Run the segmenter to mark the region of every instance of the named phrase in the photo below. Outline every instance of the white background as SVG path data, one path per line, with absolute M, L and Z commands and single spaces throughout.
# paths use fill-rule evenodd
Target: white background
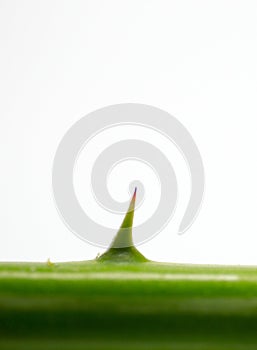
M 112 104 L 130 102 L 150 104 L 165 110 L 180 120 L 192 134 L 202 154 L 206 175 L 206 191 L 201 213 L 186 235 L 178 236 L 176 232 L 188 194 L 188 178 L 184 175 L 182 162 L 174 154 L 173 165 L 179 179 L 181 198 L 179 207 L 174 219 L 159 236 L 139 248 L 148 258 L 161 261 L 206 263 L 257 264 L 257 156 L 257 2 L 253 0 L 180 1 L 144 0 L 73 1 L 37 0 L 0 0 L 0 115 L 1 119 L 0 140 L 1 165 L 0 186 L 0 261 L 46 261 L 47 257 L 54 261 L 93 259 L 100 250 L 78 239 L 65 226 L 57 213 L 52 196 L 51 183 L 51 171 L 54 154 L 61 138 L 72 124 L 91 111 Z M 122 194 L 122 198 L 128 199 L 127 184 L 110 179 L 109 189 L 117 199 L 122 188 L 126 189 Z M 81 202 L 87 202 L 86 192 L 81 191 Z M 78 190 L 83 179 L 78 175 Z M 166 148 L 168 154 L 176 153 Z

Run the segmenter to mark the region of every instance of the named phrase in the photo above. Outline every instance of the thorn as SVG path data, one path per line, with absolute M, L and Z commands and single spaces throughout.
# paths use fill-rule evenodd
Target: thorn
M 135 187 L 134 193 L 132 199 L 135 200 L 137 191 L 137 187 Z

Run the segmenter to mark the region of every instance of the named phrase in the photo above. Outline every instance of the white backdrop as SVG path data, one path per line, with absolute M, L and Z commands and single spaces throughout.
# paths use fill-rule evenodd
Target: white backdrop
M 257 264 L 257 156 L 257 4 L 255 0 L 182 1 L 144 0 L 74 1 L 54 0 L 0 0 L 0 97 L 1 135 L 0 261 L 45 261 L 48 257 L 53 261 L 92 259 L 102 250 L 81 241 L 68 230 L 58 215 L 52 198 L 51 173 L 53 158 L 59 142 L 66 131 L 77 120 L 93 110 L 112 104 L 127 102 L 145 103 L 164 109 L 182 122 L 191 133 L 202 154 L 206 175 L 206 191 L 202 209 L 196 221 L 185 235 L 177 236 L 176 231 L 189 195 L 189 183 L 184 164 L 175 150 L 165 146 L 165 141 L 144 131 L 134 130 L 134 134 L 144 138 L 151 137 L 171 157 L 178 176 L 180 193 L 178 209 L 174 218 L 162 233 L 138 249 L 150 259 L 162 261 L 206 263 Z M 108 187 L 116 199 L 128 199 L 126 179 L 121 174 L 133 173 L 136 164 L 127 164 L 130 170 L 118 169 L 111 175 Z M 87 158 L 83 152 L 74 177 L 74 185 L 82 203 L 87 206 L 90 199 L 83 184 Z M 136 212 L 135 221 L 139 222 L 154 210 L 154 201 L 158 199 L 158 185 L 154 182 L 149 184 L 148 196 L 152 197 L 140 215 Z M 92 215 L 98 220 L 106 220 L 113 226 L 119 225 L 121 218 L 104 216 L 98 213 L 99 208 L 92 205 Z M 102 135 L 101 144 L 108 141 L 108 135 Z M 119 135 L 126 135 L 127 130 L 119 130 Z M 142 177 L 146 176 L 148 169 L 142 170 Z

